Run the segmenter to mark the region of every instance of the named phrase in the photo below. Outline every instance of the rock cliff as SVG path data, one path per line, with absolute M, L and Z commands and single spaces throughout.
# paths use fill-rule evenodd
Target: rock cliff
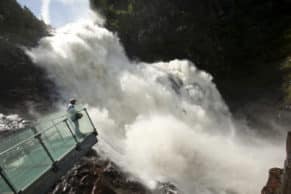
M 45 72 L 41 69 L 33 64 L 29 57 L 24 52 L 23 47 L 28 47 L 35 46 L 40 38 L 49 34 L 47 26 L 33 15 L 28 8 L 22 7 L 14 0 L 7 0 L 3 1 L 0 1 L 0 112 L 4 113 L 11 112 L 23 112 L 27 113 L 29 108 L 33 107 L 40 110 L 44 110 L 46 106 L 50 101 L 52 99 L 50 94 L 54 85 L 46 76 Z

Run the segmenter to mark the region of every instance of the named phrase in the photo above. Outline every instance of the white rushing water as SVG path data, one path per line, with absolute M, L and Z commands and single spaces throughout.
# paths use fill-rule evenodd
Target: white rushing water
M 229 112 L 209 74 L 196 68 L 194 64 L 186 60 L 175 60 L 168 62 L 158 62 L 150 64 L 132 62 L 126 56 L 117 36 L 110 32 L 102 26 L 90 21 L 83 21 L 66 26 L 57 30 L 54 35 L 41 40 L 38 47 L 27 51 L 34 61 L 47 70 L 49 77 L 56 82 L 60 92 L 64 99 L 75 97 L 81 102 L 88 104 L 90 113 L 100 133 L 101 140 L 97 147 L 101 152 L 150 188 L 154 188 L 158 182 L 173 182 L 184 194 L 251 194 L 259 193 L 267 179 L 268 169 L 275 166 L 281 166 L 284 158 L 284 148 L 252 137 L 250 142 L 243 142 L 237 134 Z

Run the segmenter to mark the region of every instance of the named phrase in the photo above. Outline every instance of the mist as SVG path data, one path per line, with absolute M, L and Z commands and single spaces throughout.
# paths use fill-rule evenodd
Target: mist
M 159 182 L 170 182 L 176 185 L 181 192 L 187 194 L 250 194 L 259 193 L 266 180 L 268 169 L 274 166 L 281 166 L 284 159 L 284 153 L 283 144 L 271 142 L 258 137 L 253 134 L 244 134 L 243 138 L 239 135 L 237 126 L 228 108 L 217 89 L 212 76 L 208 73 L 195 67 L 195 64 L 187 60 L 174 60 L 166 62 L 147 63 L 130 61 L 126 56 L 117 36 L 92 20 L 83 20 L 57 29 L 54 35 L 41 40 L 38 47 L 26 51 L 34 62 L 46 70 L 50 79 L 54 80 L 63 99 L 74 97 L 87 106 L 100 135 L 100 141 L 95 147 L 103 157 L 107 157 L 121 167 L 135 179 L 141 182 L 150 188 L 155 188 Z

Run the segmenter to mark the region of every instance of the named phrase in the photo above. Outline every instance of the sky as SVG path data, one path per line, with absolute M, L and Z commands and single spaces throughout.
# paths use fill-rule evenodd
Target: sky
M 60 27 L 66 24 L 77 20 L 83 18 L 88 17 L 89 11 L 89 0 L 17 0 L 22 6 L 26 6 L 39 18 L 45 21 L 45 23 L 52 25 L 54 27 Z

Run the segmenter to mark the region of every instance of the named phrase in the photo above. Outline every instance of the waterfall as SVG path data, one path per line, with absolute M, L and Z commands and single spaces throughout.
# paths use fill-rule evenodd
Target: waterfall
M 60 28 L 51 36 L 43 38 L 37 47 L 26 51 L 34 62 L 46 70 L 50 79 L 54 80 L 63 99 L 76 98 L 82 103 L 87 105 L 100 134 L 100 141 L 96 147 L 103 156 L 107 157 L 116 163 L 129 173 L 133 179 L 137 179 L 150 188 L 155 188 L 159 182 L 170 182 L 176 185 L 182 193 L 191 194 L 252 194 L 259 193 L 267 178 L 267 173 L 269 168 L 277 165 L 281 166 L 284 156 L 284 149 L 279 145 L 274 145 L 251 135 L 248 141 L 241 140 L 229 111 L 214 83 L 211 75 L 204 71 L 197 69 L 193 63 L 187 60 L 174 60 L 167 62 L 146 63 L 130 61 L 125 54 L 124 50 L 117 36 L 101 25 L 89 20 L 84 20 Z

